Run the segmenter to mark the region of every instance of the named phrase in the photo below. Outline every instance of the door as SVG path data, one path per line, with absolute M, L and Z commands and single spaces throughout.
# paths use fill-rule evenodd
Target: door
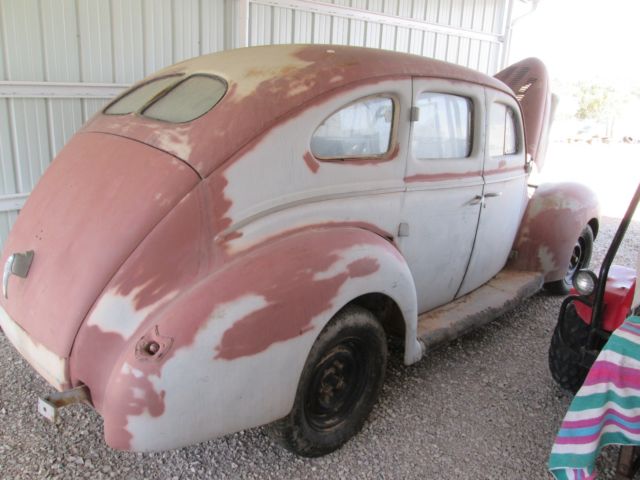
M 484 89 L 480 86 L 458 82 L 454 83 L 441 80 L 413 78 L 413 118 L 405 178 L 406 192 L 402 210 L 398 244 L 411 269 L 416 287 L 419 312 L 424 312 L 451 301 L 460 287 L 471 255 L 479 217 L 483 186 L 484 112 L 485 106 Z
M 506 263 L 527 202 L 527 173 L 525 167 L 526 157 L 522 124 L 517 103 L 513 98 L 503 93 L 487 88 L 485 94 L 486 99 L 487 125 L 486 151 L 483 172 L 485 184 L 479 224 L 474 249 L 464 281 L 457 296 L 461 296 L 484 284 L 500 271 Z

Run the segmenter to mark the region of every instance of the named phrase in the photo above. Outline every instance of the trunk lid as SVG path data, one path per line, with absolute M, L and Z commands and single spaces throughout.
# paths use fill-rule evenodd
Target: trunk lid
M 199 181 L 199 176 L 185 163 L 166 153 L 142 143 L 114 135 L 95 133 L 79 133 L 67 144 L 50 166 L 24 206 L 9 236 L 0 260 L 4 266 L 10 254 L 32 250 L 35 256 L 25 279 L 13 274 L 9 277 L 7 298 L 1 297 L 0 304 L 15 323 L 35 342 L 62 359 L 69 356 L 76 334 L 90 308 L 111 278 L 140 242 L 154 227 Z

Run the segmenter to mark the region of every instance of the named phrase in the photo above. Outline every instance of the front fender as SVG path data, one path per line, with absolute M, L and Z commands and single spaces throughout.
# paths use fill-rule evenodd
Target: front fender
M 584 227 L 591 222 L 599 220 L 599 204 L 595 193 L 583 185 L 575 183 L 552 183 L 539 186 L 529 202 L 513 246 L 514 253 L 509 265 L 513 269 L 538 271 L 544 273 L 545 283 L 562 279 L 568 267 L 574 245 Z
M 419 358 L 421 351 L 416 339 L 417 306 L 412 276 L 402 256 L 389 242 L 374 233 L 354 227 L 308 229 L 269 241 L 229 259 L 223 266 L 180 295 L 158 314 L 146 319 L 114 366 L 106 388 L 102 409 L 107 443 L 115 448 L 137 450 L 157 450 L 179 447 L 270 422 L 285 416 L 292 408 L 300 375 L 311 347 L 323 327 L 341 308 L 355 298 L 367 293 L 383 293 L 395 301 L 405 317 L 407 341 L 405 355 L 411 360 Z M 149 356 L 146 344 L 154 340 L 160 348 L 158 354 Z

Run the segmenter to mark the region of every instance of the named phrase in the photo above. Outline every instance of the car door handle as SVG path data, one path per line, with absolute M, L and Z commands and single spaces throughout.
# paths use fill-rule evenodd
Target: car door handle
M 482 204 L 484 200 L 484 196 L 482 195 L 476 195 L 473 199 L 469 201 L 468 205 L 473 205 Z
M 490 192 L 490 193 L 483 194 L 485 198 L 496 197 L 500 197 L 502 194 L 502 192 Z

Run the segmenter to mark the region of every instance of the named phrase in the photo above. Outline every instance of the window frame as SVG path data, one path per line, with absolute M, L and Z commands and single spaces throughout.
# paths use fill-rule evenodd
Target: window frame
M 411 127 L 410 144 L 410 148 L 411 154 L 416 160 L 428 162 L 429 161 L 456 160 L 462 160 L 472 158 L 473 156 L 475 140 L 475 128 L 476 124 L 475 119 L 477 106 L 474 98 L 460 93 L 437 89 L 435 90 L 427 90 L 429 89 L 418 92 L 415 98 L 416 107 L 418 107 L 417 103 L 421 95 L 426 94 L 437 94 L 458 97 L 466 100 L 471 107 L 468 111 L 469 125 L 469 145 L 467 154 L 465 156 L 457 157 L 419 157 L 414 153 L 413 144 L 415 129 L 415 121 Z
M 504 125 L 504 133 L 502 139 L 502 154 L 491 155 L 491 122 L 487 120 L 487 145 L 488 157 L 493 158 L 510 157 L 519 155 L 525 142 L 520 112 L 511 105 L 497 99 L 490 103 L 488 114 L 488 120 L 491 116 L 491 108 L 495 105 L 499 105 L 505 108 Z M 511 118 L 513 122 L 515 145 L 515 151 L 506 154 L 507 120 L 510 110 L 512 114 Z
M 333 163 L 343 163 L 347 162 L 362 163 L 374 161 L 377 162 L 383 162 L 393 159 L 396 149 L 398 130 L 400 105 L 400 101 L 396 94 L 389 92 L 381 92 L 360 97 L 345 104 L 334 110 L 329 114 L 323 117 L 321 121 L 316 125 L 309 137 L 308 150 L 315 159 L 319 161 Z M 328 119 L 342 110 L 368 99 L 379 99 L 377 98 L 389 99 L 392 103 L 392 116 L 388 148 L 384 153 L 375 155 L 370 154 L 354 156 L 332 157 L 325 157 L 316 155 L 311 148 L 311 141 L 318 128 Z

